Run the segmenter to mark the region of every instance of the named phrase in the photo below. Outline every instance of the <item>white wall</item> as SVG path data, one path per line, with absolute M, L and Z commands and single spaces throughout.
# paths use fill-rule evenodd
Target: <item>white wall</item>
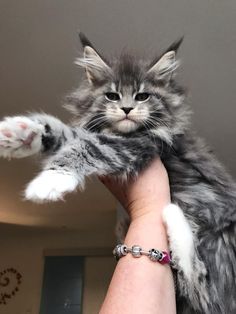
M 0 259 L 0 271 L 7 268 L 12 267 L 16 268 L 23 276 L 22 283 L 19 290 L 13 298 L 7 301 L 7 305 L 0 305 L 0 314 L 38 314 L 39 312 L 44 261 L 43 254 L 44 249 L 63 249 L 71 249 L 101 247 L 112 247 L 114 239 L 110 239 L 104 238 L 102 233 L 94 235 L 77 232 L 68 232 L 48 231 L 32 232 L 29 231 L 21 233 L 22 232 L 8 233 L 0 232 L 0 246 L 1 250 Z M 102 302 L 115 264 L 113 257 L 88 257 L 85 261 L 85 278 L 84 291 L 83 314 L 88 314 L 97 313 Z M 0 293 L 6 291 L 0 286 Z M 97 271 L 99 268 L 99 274 Z

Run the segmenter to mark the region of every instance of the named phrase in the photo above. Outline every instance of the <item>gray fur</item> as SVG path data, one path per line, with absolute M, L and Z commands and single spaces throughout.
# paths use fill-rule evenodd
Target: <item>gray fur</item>
M 78 88 L 67 97 L 66 104 L 75 116 L 74 126 L 68 126 L 56 119 L 46 115 L 31 115 L 30 118 L 45 126 L 45 131 L 42 135 L 42 144 L 41 151 L 48 156 L 45 160 L 44 169 L 72 174 L 77 180 L 80 187 L 84 187 L 85 178 L 90 175 L 115 175 L 123 179 L 129 176 L 137 176 L 156 156 L 160 156 L 169 174 L 172 202 L 179 205 L 191 226 L 195 239 L 195 251 L 193 261 L 195 275 L 192 282 L 187 282 L 181 269 L 177 269 L 177 305 L 178 313 L 225 314 L 236 314 L 236 185 L 202 140 L 197 137 L 189 128 L 189 117 L 191 112 L 186 104 L 184 90 L 175 82 L 174 71 L 178 63 L 174 57 L 175 49 L 171 46 L 172 53 L 164 65 L 158 65 L 164 54 L 153 62 L 136 58 L 128 54 L 122 54 L 120 58 L 106 61 L 98 53 L 95 58 L 91 55 L 78 59 L 77 63 L 85 68 L 87 77 Z M 136 108 L 136 122 L 128 127 L 119 127 L 118 117 L 123 107 Z M 137 103 L 132 97 L 141 90 L 148 91 L 151 95 L 147 102 Z M 108 102 L 103 94 L 116 90 L 122 97 L 118 103 Z M 83 38 L 86 50 L 90 43 Z

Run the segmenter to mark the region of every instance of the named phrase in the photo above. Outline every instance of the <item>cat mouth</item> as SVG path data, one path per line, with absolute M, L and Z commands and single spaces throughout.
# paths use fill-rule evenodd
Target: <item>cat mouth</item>
M 138 125 L 136 121 L 135 120 L 128 117 L 124 117 L 126 118 L 123 118 L 118 121 L 117 120 L 116 127 L 120 132 L 125 133 L 133 131 L 137 129 L 138 127 Z
M 137 122 L 133 119 L 127 116 L 123 118 L 118 121 L 119 122 L 126 121 L 130 121 L 135 123 Z
M 128 124 L 137 124 L 137 121 L 131 118 L 127 117 L 123 118 L 116 122 L 118 123 L 121 124 L 119 123 Z

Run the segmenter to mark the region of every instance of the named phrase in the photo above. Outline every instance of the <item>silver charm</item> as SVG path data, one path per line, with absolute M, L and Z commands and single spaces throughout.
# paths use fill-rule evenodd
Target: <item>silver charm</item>
M 142 252 L 141 253 L 142 249 L 140 246 L 136 245 L 134 245 L 133 247 L 132 245 L 131 252 L 132 256 L 137 258 L 141 256 Z
M 171 259 L 171 255 L 168 252 L 164 251 L 160 251 L 154 248 L 150 249 L 149 251 L 145 250 L 144 250 L 138 245 L 133 245 L 131 248 L 124 244 L 118 244 L 113 251 L 113 254 L 117 260 L 126 255 L 129 253 L 131 253 L 133 257 L 138 258 L 142 256 L 142 255 L 147 256 L 150 260 L 154 262 L 158 262 L 161 264 L 170 264 L 172 267 L 173 263 Z
M 159 250 L 152 248 L 154 249 L 150 249 L 149 252 L 149 256 L 150 260 L 155 261 L 153 262 L 157 261 L 156 262 L 161 260 L 163 256 L 162 252 L 158 251 Z
M 127 255 L 128 251 L 127 253 L 127 246 L 123 244 L 119 244 L 114 248 L 113 253 L 113 254 L 116 259 L 117 260 L 118 260 L 122 257 L 126 255 Z

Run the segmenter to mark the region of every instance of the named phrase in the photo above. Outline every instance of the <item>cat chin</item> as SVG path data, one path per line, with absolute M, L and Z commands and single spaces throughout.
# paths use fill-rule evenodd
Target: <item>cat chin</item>
M 138 130 L 138 124 L 135 122 L 131 120 L 126 119 L 118 122 L 117 122 L 115 126 L 116 130 L 122 133 L 128 133 L 136 130 L 137 128 Z

